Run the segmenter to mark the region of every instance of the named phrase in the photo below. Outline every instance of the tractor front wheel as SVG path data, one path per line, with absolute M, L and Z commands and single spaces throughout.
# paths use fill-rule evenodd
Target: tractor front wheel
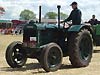
M 7 47 L 6 54 L 6 60 L 10 67 L 11 66 L 13 68 L 18 68 L 23 66 L 26 62 L 27 58 L 25 56 L 25 52 L 22 47 L 22 43 L 19 41 L 15 42 L 13 42 Z
M 61 65 L 62 61 L 62 58 L 63 56 L 61 48 L 55 43 L 49 43 L 51 44 L 47 44 L 43 49 L 43 50 L 41 54 L 40 62 L 43 68 L 46 72 L 55 71 L 59 69 Z

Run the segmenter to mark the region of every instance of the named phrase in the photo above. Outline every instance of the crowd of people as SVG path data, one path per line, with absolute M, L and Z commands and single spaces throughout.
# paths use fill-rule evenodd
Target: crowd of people
M 23 32 L 23 30 L 19 28 L 8 28 L 10 29 L 4 28 L 6 29 L 0 29 L 0 34 L 9 34 L 16 35 L 24 33 Z

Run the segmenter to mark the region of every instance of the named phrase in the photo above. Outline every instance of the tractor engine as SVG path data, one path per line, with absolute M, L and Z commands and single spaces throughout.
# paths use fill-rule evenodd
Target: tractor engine
M 62 35 L 59 35 L 60 33 L 63 34 L 62 28 L 59 32 L 58 27 L 59 26 L 52 24 L 38 24 L 33 22 L 29 22 L 29 24 L 25 25 L 24 29 L 23 38 L 23 44 L 25 47 L 36 48 L 44 45 L 50 42 L 56 42 L 56 43 L 60 40 L 61 40 L 60 36 Z M 62 36 L 63 38 L 63 35 Z
M 35 26 L 28 25 L 24 27 L 23 40 L 23 44 L 24 46 L 33 48 L 36 47 L 37 41 L 37 36 L 36 38 L 37 34 L 37 29 L 36 31 Z

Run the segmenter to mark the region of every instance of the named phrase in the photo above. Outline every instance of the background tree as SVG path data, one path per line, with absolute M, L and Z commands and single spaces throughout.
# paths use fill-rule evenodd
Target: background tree
M 61 19 L 62 20 L 63 20 L 67 18 L 68 16 L 68 15 L 62 12 L 60 13 Z
M 20 18 L 21 20 L 25 20 L 36 19 L 36 14 L 33 12 L 29 10 L 26 9 L 24 10 L 20 13 Z
M 4 15 L 5 13 L 5 9 L 2 7 L 0 7 L 0 16 Z
M 55 12 L 47 12 L 44 17 L 44 18 L 49 19 L 56 19 L 57 17 L 57 13 Z
M 57 13 L 55 12 L 47 12 L 44 17 L 46 19 L 56 19 L 57 17 Z M 60 13 L 61 19 L 62 20 L 63 20 L 68 17 L 68 15 L 62 12 Z

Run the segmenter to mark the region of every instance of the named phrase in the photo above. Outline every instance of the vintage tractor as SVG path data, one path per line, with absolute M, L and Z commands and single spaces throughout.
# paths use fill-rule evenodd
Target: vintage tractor
M 53 24 L 49 24 L 41 23 L 41 5 L 40 8 L 40 16 L 39 23 L 37 23 L 33 21 L 31 21 L 25 25 L 23 32 L 23 42 L 17 41 L 13 42 L 7 47 L 6 54 L 6 60 L 10 67 L 11 66 L 13 68 L 19 68 L 23 66 L 26 62 L 27 58 L 36 58 L 38 60 L 42 67 L 46 72 L 55 71 L 59 69 L 62 63 L 62 58 L 68 56 L 71 63 L 74 67 L 84 67 L 88 66 L 90 62 L 92 57 L 93 47 L 93 41 L 92 37 L 93 33 L 92 28 L 91 26 L 83 25 L 71 25 L 70 27 L 66 28 L 60 24 L 60 7 L 59 5 L 57 6 L 58 10 L 58 25 Z

